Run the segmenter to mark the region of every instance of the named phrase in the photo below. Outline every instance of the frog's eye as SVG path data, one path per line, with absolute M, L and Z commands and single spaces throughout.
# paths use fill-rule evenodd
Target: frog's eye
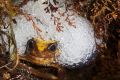
M 35 45 L 35 43 L 36 43 L 34 39 L 30 39 L 29 41 L 28 39 L 27 46 L 29 49 L 34 49 Z
M 57 43 L 52 43 L 48 45 L 48 50 L 50 51 L 54 51 L 52 52 L 56 51 L 57 47 Z
M 25 51 L 25 55 L 27 52 L 27 54 L 31 52 L 35 47 L 36 42 L 35 41 L 34 39 L 31 39 L 27 41 L 26 50 Z

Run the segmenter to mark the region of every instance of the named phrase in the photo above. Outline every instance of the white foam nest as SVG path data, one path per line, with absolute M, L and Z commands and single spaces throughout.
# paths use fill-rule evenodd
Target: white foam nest
M 56 31 L 56 25 L 54 25 L 54 20 L 52 19 L 50 14 L 45 12 L 44 9 L 46 6 L 47 5 L 43 5 L 41 0 L 39 0 L 35 2 L 31 1 L 29 1 L 22 9 L 33 17 L 34 22 L 37 24 L 42 31 L 41 33 L 40 33 L 43 38 L 47 40 L 47 39 L 51 39 L 59 41 L 59 49 L 61 50 L 61 54 L 57 59 L 58 63 L 63 65 L 66 66 L 79 65 L 79 63 L 83 63 L 84 64 L 88 62 L 93 55 L 95 51 L 96 47 L 95 43 L 94 32 L 91 23 L 86 19 L 75 14 L 71 16 L 70 15 L 70 19 L 74 19 L 74 23 L 76 27 L 76 28 L 73 27 L 68 24 L 65 20 L 66 16 L 74 13 L 71 11 L 66 12 L 65 15 L 65 16 L 61 16 L 57 13 L 60 12 L 64 12 L 64 7 L 57 9 L 59 10 L 55 13 L 53 13 L 56 17 L 60 18 L 61 25 L 64 27 L 61 32 Z M 27 21 L 25 17 L 23 15 L 19 15 L 15 17 L 17 24 L 14 24 L 14 28 L 15 36 L 17 43 L 17 45 L 19 53 L 24 53 L 26 44 L 29 39 L 33 37 L 38 37 L 37 32 L 33 29 L 31 21 Z M 57 6 L 59 6 L 58 4 Z M 35 19 L 36 18 L 38 19 Z

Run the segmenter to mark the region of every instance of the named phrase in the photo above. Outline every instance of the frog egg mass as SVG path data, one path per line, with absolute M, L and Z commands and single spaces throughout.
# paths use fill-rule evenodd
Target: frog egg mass
M 75 65 L 76 66 L 81 64 L 85 64 L 89 62 L 94 56 L 94 55 L 96 48 L 94 33 L 93 28 L 90 22 L 86 19 L 78 15 L 71 11 L 67 11 L 65 14 L 64 4 L 60 4 L 64 6 L 62 7 L 58 7 L 58 9 L 56 12 L 52 13 L 47 13 L 43 10 L 45 9 L 47 5 L 41 4 L 44 3 L 40 0 L 39 0 L 35 2 L 33 1 L 29 1 L 26 5 L 22 7 L 22 10 L 28 14 L 27 16 L 31 18 L 31 20 L 27 20 L 24 15 L 19 15 L 15 17 L 17 24 L 14 24 L 14 31 L 17 44 L 18 50 L 20 54 L 24 53 L 25 51 L 26 44 L 28 40 L 34 37 L 34 38 L 38 38 L 42 37 L 45 40 L 54 40 L 58 41 L 58 47 L 60 50 L 61 55 L 56 58 L 56 59 L 59 64 L 65 66 L 71 66 Z M 41 30 L 41 32 L 37 31 L 35 27 L 35 26 Z M 64 16 L 60 15 L 60 14 L 64 13 Z M 55 16 L 53 16 L 51 18 L 51 14 Z M 35 25 L 34 27 L 33 25 L 33 21 Z M 57 6 L 59 6 L 58 4 Z M 55 22 L 56 21 L 58 22 Z
M 95 48 L 96 48 L 95 43 L 94 35 L 93 31 L 91 27 L 92 27 L 90 23 L 85 19 L 81 17 L 79 18 L 78 19 L 76 23 L 77 25 L 75 29 L 70 29 L 72 28 L 67 29 L 66 31 L 59 34 L 62 37 L 56 36 L 56 37 L 59 41 L 60 39 L 60 46 L 61 44 L 60 48 L 62 52 L 62 53 L 59 58 L 58 61 L 59 59 L 59 63 L 67 66 L 70 65 L 79 65 L 79 63 L 85 64 L 85 63 L 89 62 L 89 59 L 93 57 L 91 56 L 94 56 Z

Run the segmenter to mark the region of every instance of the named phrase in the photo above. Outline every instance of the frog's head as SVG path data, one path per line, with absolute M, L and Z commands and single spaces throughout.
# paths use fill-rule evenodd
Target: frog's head
M 58 42 L 54 40 L 43 40 L 36 38 L 38 39 L 35 38 L 31 38 L 33 39 L 28 40 L 26 47 L 25 56 L 23 57 L 27 59 L 26 60 L 34 63 L 40 65 L 49 65 L 53 63 L 56 63 L 56 57 L 59 56 Z

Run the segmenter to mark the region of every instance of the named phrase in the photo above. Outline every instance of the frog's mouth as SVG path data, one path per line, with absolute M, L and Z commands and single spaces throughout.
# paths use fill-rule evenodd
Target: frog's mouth
M 58 76 L 57 73 L 58 75 L 59 68 L 58 67 L 49 65 L 39 64 L 34 63 L 24 60 L 21 59 L 20 62 L 24 64 L 37 70 L 42 73 L 47 73 L 52 74 L 56 76 Z
M 20 60 L 23 61 L 31 63 L 36 65 L 43 66 L 53 66 L 58 65 L 56 60 L 54 59 L 56 58 L 51 57 L 53 58 L 49 57 L 51 58 L 42 58 L 34 56 L 28 55 L 26 56 L 20 56 Z

